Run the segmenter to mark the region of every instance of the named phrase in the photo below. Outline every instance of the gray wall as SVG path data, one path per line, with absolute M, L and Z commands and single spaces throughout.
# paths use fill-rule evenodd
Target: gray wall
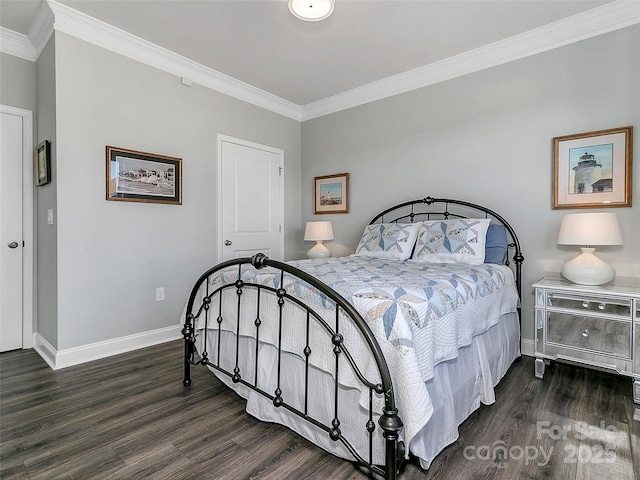
M 57 195 L 58 189 L 56 119 L 56 82 L 55 73 L 56 67 L 55 40 L 52 36 L 36 61 L 37 83 L 37 112 L 36 116 L 37 132 L 35 139 L 36 145 L 45 140 L 51 141 L 51 183 L 35 188 L 34 204 L 36 211 L 34 216 L 36 237 L 36 301 L 37 307 L 36 320 L 36 331 L 48 341 L 56 349 L 59 341 L 57 320 L 58 306 L 58 275 L 57 264 L 58 260 Z M 50 208 L 54 213 L 54 225 L 47 224 L 47 212 Z
M 0 104 L 11 106 L 28 110 L 35 112 L 36 108 L 36 63 L 4 53 L 0 53 L 0 71 L 3 73 L 0 76 Z
M 300 158 L 301 126 L 298 122 L 194 84 L 191 88 L 181 85 L 180 78 L 56 31 L 55 52 L 57 126 L 57 253 L 58 349 L 65 349 L 178 324 L 189 290 L 199 275 L 216 262 L 217 134 L 223 134 L 282 149 L 285 153 L 285 257 L 298 248 L 299 239 L 289 233 L 300 226 Z M 182 206 L 129 202 L 110 202 L 105 200 L 105 149 L 107 145 L 183 158 L 183 202 Z M 155 288 L 166 287 L 166 301 L 155 302 Z
M 430 195 L 462 199 L 481 204 L 502 214 L 516 228 L 525 256 L 524 270 L 523 337 L 533 339 L 533 300 L 531 284 L 547 271 L 558 271 L 564 261 L 576 255 L 577 248 L 556 246 L 560 218 L 570 210 L 551 210 L 552 137 L 610 128 L 635 125 L 634 142 L 640 146 L 640 26 L 634 26 L 544 53 L 407 93 L 305 122 L 302 129 L 302 193 L 303 221 L 332 220 L 336 240 L 326 244 L 337 255 L 349 254 L 356 246 L 364 226 L 376 213 L 393 204 Z M 634 207 L 610 209 L 618 214 L 622 226 L 625 246 L 598 248 L 601 258 L 612 263 L 620 275 L 640 277 L 640 191 L 638 179 L 639 168 L 635 168 L 633 182 Z M 313 216 L 313 176 L 350 172 L 350 214 Z M 302 252 L 312 245 L 307 243 L 299 247 Z

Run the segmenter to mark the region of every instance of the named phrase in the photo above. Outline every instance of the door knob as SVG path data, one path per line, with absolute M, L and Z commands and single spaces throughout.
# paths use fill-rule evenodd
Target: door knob
M 14 241 L 12 243 L 11 241 L 8 245 L 9 248 L 13 249 L 17 248 L 19 244 L 17 243 L 19 242 Z
M 232 243 L 230 240 L 225 240 L 224 244 L 225 246 L 229 246 L 233 244 Z

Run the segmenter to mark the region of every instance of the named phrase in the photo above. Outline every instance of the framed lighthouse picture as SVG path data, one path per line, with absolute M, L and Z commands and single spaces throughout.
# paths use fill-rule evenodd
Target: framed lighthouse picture
M 632 151 L 633 126 L 563 136 L 554 138 L 553 175 L 553 209 L 631 207 Z

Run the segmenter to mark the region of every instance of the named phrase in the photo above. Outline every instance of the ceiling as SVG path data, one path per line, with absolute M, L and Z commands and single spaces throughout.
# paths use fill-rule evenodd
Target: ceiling
M 57 0 L 61 4 L 104 22 L 300 107 L 324 100 L 500 41 L 598 7 L 610 2 L 597 0 L 480 0 L 472 1 L 442 0 L 336 0 L 334 15 L 321 22 L 304 22 L 291 15 L 284 0 Z M 0 26 L 26 36 L 42 0 L 0 0 Z

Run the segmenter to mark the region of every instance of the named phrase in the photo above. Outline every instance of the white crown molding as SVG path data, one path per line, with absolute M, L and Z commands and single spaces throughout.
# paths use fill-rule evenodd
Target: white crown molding
M 199 84 L 212 89 L 274 112 L 297 120 L 301 119 L 300 107 L 281 98 L 202 65 L 122 30 L 72 9 L 53 0 L 47 0 L 55 18 L 55 30 L 71 35 L 140 62 L 181 77 L 185 77 Z
M 30 40 L 26 35 L 1 27 L 0 28 L 0 52 L 21 58 L 31 61 L 36 61 L 36 50 Z
M 47 2 L 43 2 L 40 7 L 29 29 L 28 36 L 35 49 L 37 59 L 42 51 L 45 47 L 54 30 L 54 16 L 52 11 Z
M 397 75 L 306 105 L 302 106 L 302 121 L 308 120 L 427 86 L 523 58 L 636 24 L 640 23 L 640 3 L 636 0 L 630 1 L 618 0 L 533 30 Z
M 52 0 L 46 0 L 41 7 L 27 36 L 0 27 L 0 51 L 34 61 L 43 49 L 54 29 L 180 77 L 184 77 L 206 87 L 298 121 L 308 120 L 434 84 L 546 51 L 629 26 L 640 23 L 640 2 L 636 0 L 618 0 L 527 32 L 397 75 L 303 106 L 297 105 L 172 52 Z

